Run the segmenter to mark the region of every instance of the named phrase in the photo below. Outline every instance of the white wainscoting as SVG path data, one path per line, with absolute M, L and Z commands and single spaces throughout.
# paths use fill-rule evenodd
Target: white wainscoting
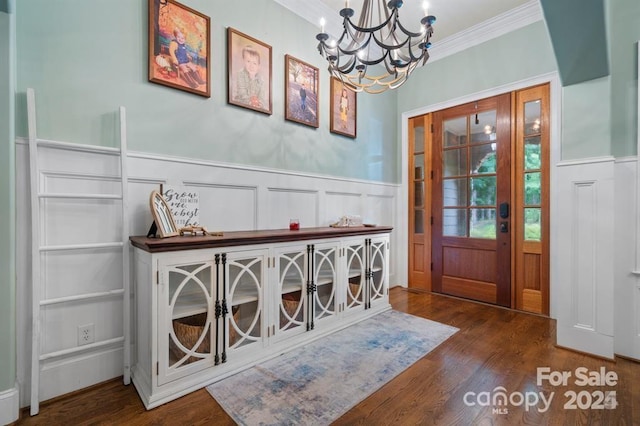
M 640 262 L 638 258 L 640 251 L 637 247 L 637 243 L 639 234 L 638 223 L 640 212 L 638 208 L 638 179 L 637 172 L 638 166 L 636 156 L 622 159 L 616 160 L 615 177 L 615 280 L 615 306 L 614 323 L 615 331 L 614 348 L 616 354 L 640 360 Z
M 161 184 L 184 186 L 200 194 L 200 222 L 209 229 L 225 231 L 288 228 L 290 218 L 299 219 L 302 227 L 326 226 L 346 214 L 362 216 L 366 222 L 397 227 L 397 202 L 399 185 L 193 160 L 129 152 L 128 157 L 130 230 L 133 235 L 146 235 L 152 221 L 148 201 L 150 192 Z M 21 406 L 29 405 L 31 327 L 30 270 L 30 228 L 28 147 L 25 140 L 18 140 L 16 152 L 17 211 L 17 246 L 18 378 Z M 82 293 L 107 292 L 122 287 L 122 260 L 118 249 L 99 249 L 87 252 L 68 251 L 47 254 L 43 293 L 50 299 Z M 122 225 L 119 215 L 119 201 L 93 200 L 48 200 L 43 225 L 45 238 L 55 244 L 72 244 L 119 239 Z M 123 297 L 106 298 L 54 305 L 43 313 L 45 319 L 41 344 L 43 354 L 77 346 L 77 330 L 79 325 L 95 323 L 95 341 L 114 340 L 123 335 Z M 43 178 L 48 192 L 118 193 L 118 181 L 93 179 L 97 174 L 118 176 L 118 158 L 66 147 L 41 149 Z M 123 347 L 121 341 L 99 349 L 44 362 L 40 380 L 41 401 L 123 375 Z M 390 267 L 390 284 L 407 286 L 394 273 L 406 264 L 394 250 L 398 243 L 392 232 Z
M 555 215 L 552 220 L 556 244 L 552 246 L 551 260 L 552 266 L 551 304 L 552 310 L 557 316 L 557 344 L 566 347 L 608 358 L 613 358 L 614 314 L 613 296 L 614 285 L 614 161 L 612 157 L 560 163 L 556 167 Z
M 16 385 L 15 387 L 2 392 L 0 392 L 0 424 L 4 425 L 13 423 L 19 419 L 20 410 L 19 409 L 19 393 L 18 388 Z
M 551 293 L 552 315 L 558 319 L 558 345 L 612 358 L 614 350 L 614 324 L 616 353 L 631 356 L 638 348 L 625 346 L 626 336 L 638 337 L 640 328 L 638 301 L 640 297 L 639 279 L 631 274 L 635 264 L 635 191 L 636 157 L 615 162 L 608 158 L 559 163 L 554 169 L 552 223 L 554 238 L 551 256 Z M 287 228 L 290 217 L 299 219 L 303 227 L 326 226 L 344 214 L 360 214 L 366 222 L 394 226 L 390 263 L 390 284 L 406 286 L 406 242 L 402 237 L 406 224 L 406 206 L 399 199 L 400 187 L 396 185 L 276 170 L 246 167 L 137 153 L 128 153 L 130 230 L 135 235 L 146 234 L 151 222 L 148 204 L 149 193 L 161 184 L 182 185 L 200 192 L 200 222 L 212 230 Z M 21 407 L 29 404 L 30 333 L 30 232 L 28 148 L 24 141 L 17 141 L 17 287 L 18 385 Z M 97 250 L 89 253 L 64 252 L 48 255 L 45 285 L 48 297 L 60 297 L 82 292 L 103 292 L 121 287 L 121 260 L 115 250 Z M 117 339 L 122 333 L 123 299 L 114 297 L 53 307 L 47 312 L 43 341 L 44 353 L 77 345 L 77 325 L 95 323 L 96 340 Z M 117 182 L 92 179 L 93 175 L 118 175 L 117 158 L 66 148 L 48 148 L 44 151 L 43 174 L 48 190 L 58 192 L 116 192 Z M 41 377 L 41 396 L 44 400 L 122 375 L 123 361 L 122 342 L 106 347 L 45 363 Z M 72 243 L 117 238 L 121 225 L 112 205 L 104 201 L 61 204 L 53 199 L 48 207 L 45 231 L 48 239 Z

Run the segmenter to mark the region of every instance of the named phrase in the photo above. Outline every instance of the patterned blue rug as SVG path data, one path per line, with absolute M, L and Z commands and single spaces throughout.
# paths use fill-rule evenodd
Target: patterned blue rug
M 239 425 L 327 425 L 342 415 L 455 333 L 459 329 L 422 318 L 391 310 L 387 311 L 278 357 L 206 387 L 209 392 Z

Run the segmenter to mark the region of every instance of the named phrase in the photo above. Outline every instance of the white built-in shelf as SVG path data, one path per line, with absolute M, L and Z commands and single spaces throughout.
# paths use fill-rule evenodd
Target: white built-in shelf
M 197 293 L 188 294 L 181 294 L 178 298 L 172 312 L 172 319 L 177 319 L 199 314 L 207 312 L 207 302 L 201 291 Z
M 253 289 L 244 289 L 237 286 L 231 298 L 230 302 L 231 306 L 235 306 L 247 303 L 254 302 L 259 300 L 258 293 L 255 288 Z
M 289 280 L 285 279 L 283 282 L 282 289 L 282 294 L 292 293 L 293 292 L 300 291 L 303 289 L 303 285 L 297 280 Z

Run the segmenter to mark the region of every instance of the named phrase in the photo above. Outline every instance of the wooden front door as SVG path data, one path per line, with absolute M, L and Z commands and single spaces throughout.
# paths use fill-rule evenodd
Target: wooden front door
M 432 189 L 432 287 L 433 291 L 509 307 L 511 303 L 511 143 L 512 136 L 511 117 L 511 94 L 506 94 L 439 111 L 433 114 L 433 145 L 432 166 L 434 175 Z

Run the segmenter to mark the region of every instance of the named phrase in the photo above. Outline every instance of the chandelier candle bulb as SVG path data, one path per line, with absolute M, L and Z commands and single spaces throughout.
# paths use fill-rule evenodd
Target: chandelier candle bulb
M 324 17 L 323 16 L 320 20 L 320 23 L 321 33 L 325 33 L 325 24 L 326 22 Z

